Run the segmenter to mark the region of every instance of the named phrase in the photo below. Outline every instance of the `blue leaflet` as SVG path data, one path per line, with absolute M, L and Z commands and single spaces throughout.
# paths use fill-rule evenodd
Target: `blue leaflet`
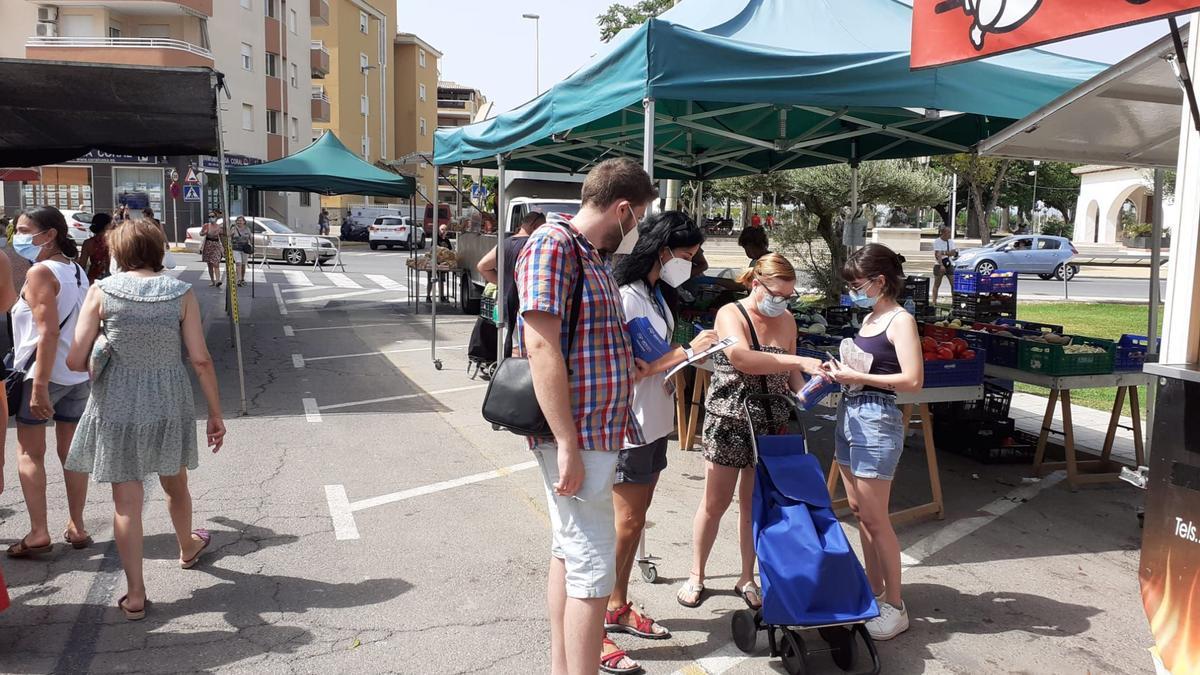
M 657 360 L 668 353 L 671 347 L 654 329 L 648 318 L 644 317 L 639 317 L 627 322 L 626 329 L 632 342 L 635 357 L 649 363 Z

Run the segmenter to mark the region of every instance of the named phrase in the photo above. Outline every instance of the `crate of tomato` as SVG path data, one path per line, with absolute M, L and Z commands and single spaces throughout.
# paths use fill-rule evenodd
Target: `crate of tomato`
M 977 385 L 983 382 L 986 359 L 986 350 L 973 348 L 965 337 L 955 337 L 947 341 L 940 341 L 932 337 L 927 336 L 922 338 L 922 348 L 924 360 L 924 388 L 935 388 L 969 386 Z
M 977 323 L 973 324 L 970 330 L 981 336 L 982 343 L 987 352 L 987 363 L 994 365 L 1016 369 L 1019 365 L 1020 341 L 1022 338 L 1039 336 L 1040 332 L 1025 330 L 1002 324 Z
M 1114 372 L 1116 344 L 1110 340 L 1080 336 L 1062 335 L 1054 333 L 1045 333 L 1022 339 L 1019 348 L 1019 368 L 1026 371 L 1053 376 L 1066 376 L 1108 374 Z

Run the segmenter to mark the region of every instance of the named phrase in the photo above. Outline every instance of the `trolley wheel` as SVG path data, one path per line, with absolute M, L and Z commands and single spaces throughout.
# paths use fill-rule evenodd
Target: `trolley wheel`
M 647 561 L 639 561 L 639 565 L 644 582 L 652 584 L 656 582 L 658 578 L 658 574 L 656 566 L 653 562 Z
M 437 359 L 433 361 L 435 369 L 439 371 L 443 369 L 443 364 L 441 360 Z
M 743 653 L 750 654 L 755 651 L 758 628 L 756 624 L 755 612 L 749 609 L 737 610 L 732 614 L 731 627 L 732 636 L 735 644 Z
M 806 653 L 803 641 L 799 634 L 789 629 L 784 629 L 781 636 L 780 655 L 784 668 L 789 675 L 806 675 L 806 665 L 805 661 Z
M 853 668 L 856 654 L 856 643 L 854 633 L 843 626 L 819 629 L 820 636 L 830 645 L 830 654 L 835 664 L 842 670 L 848 672 Z

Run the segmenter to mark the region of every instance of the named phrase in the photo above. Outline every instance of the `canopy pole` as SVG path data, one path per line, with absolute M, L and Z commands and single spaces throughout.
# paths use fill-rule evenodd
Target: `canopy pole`
M 222 210 L 224 215 L 223 226 L 226 242 L 230 241 L 230 226 L 231 214 L 229 210 L 228 180 L 226 167 L 220 111 L 219 95 L 223 89 L 228 97 L 228 92 L 222 75 L 214 73 L 214 92 L 215 112 L 218 122 L 218 157 Z M 239 408 L 241 416 L 247 415 L 244 363 L 240 331 L 240 317 L 234 302 L 230 319 L 233 325 L 233 333 L 238 372 L 240 397 Z M 235 284 L 229 283 L 228 293 L 232 296 L 236 291 Z M 227 281 L 233 282 L 234 274 L 227 274 Z M 233 260 L 227 260 L 227 273 Z M 229 248 L 227 244 L 226 249 L 228 254 Z
M 952 181 L 949 224 L 952 233 L 952 237 L 956 236 L 957 206 L 958 176 L 954 172 Z
M 507 207 L 504 188 L 505 180 L 505 157 L 502 153 L 496 156 L 497 163 L 498 183 L 496 201 L 498 214 L 497 223 L 497 290 L 495 303 L 497 320 L 497 367 L 508 355 L 504 353 L 505 335 L 508 319 L 506 315 L 506 295 L 507 279 L 505 253 L 505 238 L 509 226 L 507 222 Z
M 432 233 L 434 241 L 430 257 L 429 266 L 430 273 L 427 291 L 431 307 L 431 359 L 435 369 L 441 370 L 442 365 L 436 356 L 437 344 L 437 306 L 442 288 L 440 282 L 439 258 L 440 234 L 439 223 L 440 181 L 440 168 L 435 164 L 433 168 L 434 178 L 434 188 L 432 196 Z
M 1150 301 L 1147 332 L 1148 340 L 1147 354 L 1148 360 L 1157 361 L 1158 349 L 1158 329 L 1159 307 L 1161 300 L 1160 282 L 1161 270 L 1161 241 L 1164 224 L 1163 200 L 1165 185 L 1165 170 L 1158 168 L 1154 170 L 1154 193 L 1152 217 L 1150 289 Z M 1147 387 L 1146 408 L 1146 418 L 1147 430 L 1152 431 L 1156 404 L 1157 387 L 1152 385 Z M 1145 436 L 1147 460 L 1152 449 L 1151 441 L 1154 434 L 1148 432 Z
M 653 183 L 654 179 L 655 126 L 655 99 L 648 97 L 643 100 L 644 112 L 643 147 L 643 168 Z
M 462 216 L 462 191 L 463 169 L 461 165 L 457 169 L 456 198 L 456 218 L 461 220 Z

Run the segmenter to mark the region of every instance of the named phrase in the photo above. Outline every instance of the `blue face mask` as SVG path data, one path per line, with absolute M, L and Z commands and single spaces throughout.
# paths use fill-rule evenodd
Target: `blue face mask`
M 874 307 L 878 301 L 879 296 L 869 297 L 864 290 L 858 290 L 850 289 L 849 296 L 853 304 L 857 307 L 865 309 L 869 309 Z
M 16 233 L 14 234 L 12 243 L 14 252 L 32 262 L 37 262 L 41 253 L 42 245 L 33 244 L 33 239 L 37 235 Z

